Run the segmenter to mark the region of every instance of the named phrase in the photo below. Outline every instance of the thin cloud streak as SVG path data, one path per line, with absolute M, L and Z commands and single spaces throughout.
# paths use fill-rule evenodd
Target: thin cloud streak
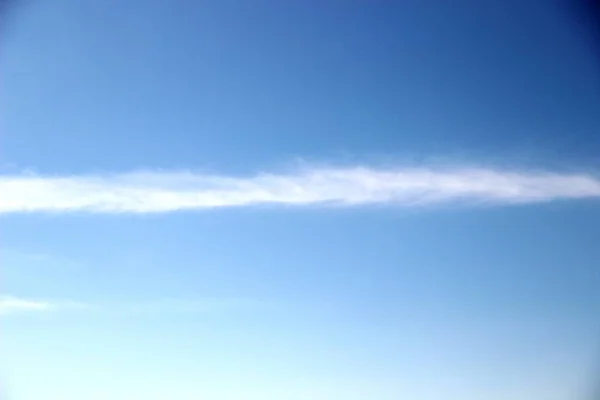
M 29 312 L 43 312 L 54 311 L 56 308 L 56 304 L 47 301 L 43 301 L 24 299 L 6 295 L 7 296 L 0 296 L 0 315 Z
M 137 315 L 194 314 L 219 314 L 235 312 L 252 311 L 263 309 L 267 306 L 264 302 L 249 298 L 203 298 L 189 299 L 165 298 L 147 301 L 106 303 L 100 302 L 91 303 L 69 300 L 46 299 L 44 300 L 23 298 L 9 295 L 0 295 L 0 315 L 29 313 L 34 312 L 54 312 L 81 311 L 89 313 L 132 316 Z
M 564 199 L 600 198 L 600 178 L 584 173 L 519 172 L 479 168 L 436 169 L 426 168 L 377 169 L 364 167 L 306 169 L 296 173 L 284 174 L 263 173 L 252 177 L 233 177 L 182 172 L 139 172 L 109 175 L 66 176 L 60 177 L 28 175 L 0 176 L 0 213 L 45 212 L 140 213 L 161 213 L 179 211 L 260 205 L 325 206 L 355 206 L 375 204 L 386 204 L 406 207 L 457 202 L 476 204 L 514 204 L 543 202 Z

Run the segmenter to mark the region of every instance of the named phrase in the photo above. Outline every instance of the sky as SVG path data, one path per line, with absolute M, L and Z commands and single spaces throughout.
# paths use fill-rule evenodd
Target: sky
M 599 383 L 600 231 L 600 60 L 585 28 L 554 1 L 340 1 L 29 0 L 12 9 L 0 43 L 0 377 L 3 400 L 127 400 L 132 398 L 190 400 L 425 400 L 586 399 Z

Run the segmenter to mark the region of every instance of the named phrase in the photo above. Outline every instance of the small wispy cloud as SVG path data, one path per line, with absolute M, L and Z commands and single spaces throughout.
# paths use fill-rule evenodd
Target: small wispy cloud
M 57 310 L 57 304 L 46 301 L 24 299 L 11 296 L 0 296 L 0 315 L 17 313 L 38 312 L 45 312 Z
M 107 175 L 67 176 L 58 177 L 34 175 L 0 176 L 0 213 L 41 212 L 144 213 L 160 213 L 187 210 L 260 205 L 339 205 L 354 206 L 374 204 L 388 204 L 402 206 L 411 206 L 457 202 L 493 204 L 514 204 L 540 202 L 564 199 L 600 198 L 600 178 L 584 173 L 566 173 L 511 171 L 482 168 L 400 168 L 378 169 L 359 166 L 344 168 L 308 168 L 296 173 L 280 174 L 263 173 L 252 177 L 234 177 L 183 172 L 141 172 Z

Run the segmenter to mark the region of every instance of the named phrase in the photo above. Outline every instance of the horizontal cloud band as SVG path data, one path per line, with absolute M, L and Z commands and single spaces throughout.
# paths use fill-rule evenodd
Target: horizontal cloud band
M 290 174 L 261 174 L 251 177 L 232 177 L 191 173 L 139 172 L 125 174 L 54 177 L 24 175 L 20 176 L 0 176 L 0 213 L 33 212 L 69 212 L 80 211 L 102 213 L 154 213 L 266 204 L 279 205 L 351 205 L 388 204 L 410 206 L 460 201 L 474 203 L 511 204 L 539 202 L 561 199 L 590 198 L 600 197 L 600 180 L 592 175 L 505 171 L 481 168 L 443 169 L 411 168 L 379 169 L 353 167 L 312 169 Z

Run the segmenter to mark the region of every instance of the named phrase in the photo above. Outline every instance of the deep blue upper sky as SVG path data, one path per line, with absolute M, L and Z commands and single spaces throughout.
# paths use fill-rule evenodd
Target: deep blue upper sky
M 492 207 L 397 208 L 393 206 L 344 208 L 244 207 L 151 215 L 63 213 L 2 213 L 2 294 L 65 306 L 53 313 L 24 313 L 2 317 L 2 366 L 14 400 L 42 400 L 50 394 L 64 400 L 151 398 L 228 400 L 453 398 L 470 399 L 572 399 L 574 391 L 585 390 L 597 346 L 600 297 L 600 208 L 594 199 Z M 299 1 L 35 0 L 14 9 L 0 47 L 1 106 L 1 173 L 70 176 L 150 170 L 189 170 L 245 177 L 263 171 L 285 171 L 300 161 L 311 165 L 426 166 L 480 165 L 520 170 L 598 171 L 600 148 L 600 60 L 575 19 L 551 1 Z
M 19 9 L 5 37 L 3 55 L 5 136 L 3 162 L 50 172 L 69 173 L 91 169 L 119 170 L 143 167 L 187 168 L 191 166 L 238 172 L 280 165 L 295 157 L 323 160 L 392 157 L 411 158 L 440 157 L 514 163 L 555 164 L 557 156 L 582 165 L 594 164 L 600 146 L 596 133 L 600 124 L 600 76 L 597 61 L 586 42 L 585 33 L 569 13 L 547 1 L 462 1 L 460 6 L 443 2 L 386 2 L 172 1 L 63 1 L 29 3 Z

